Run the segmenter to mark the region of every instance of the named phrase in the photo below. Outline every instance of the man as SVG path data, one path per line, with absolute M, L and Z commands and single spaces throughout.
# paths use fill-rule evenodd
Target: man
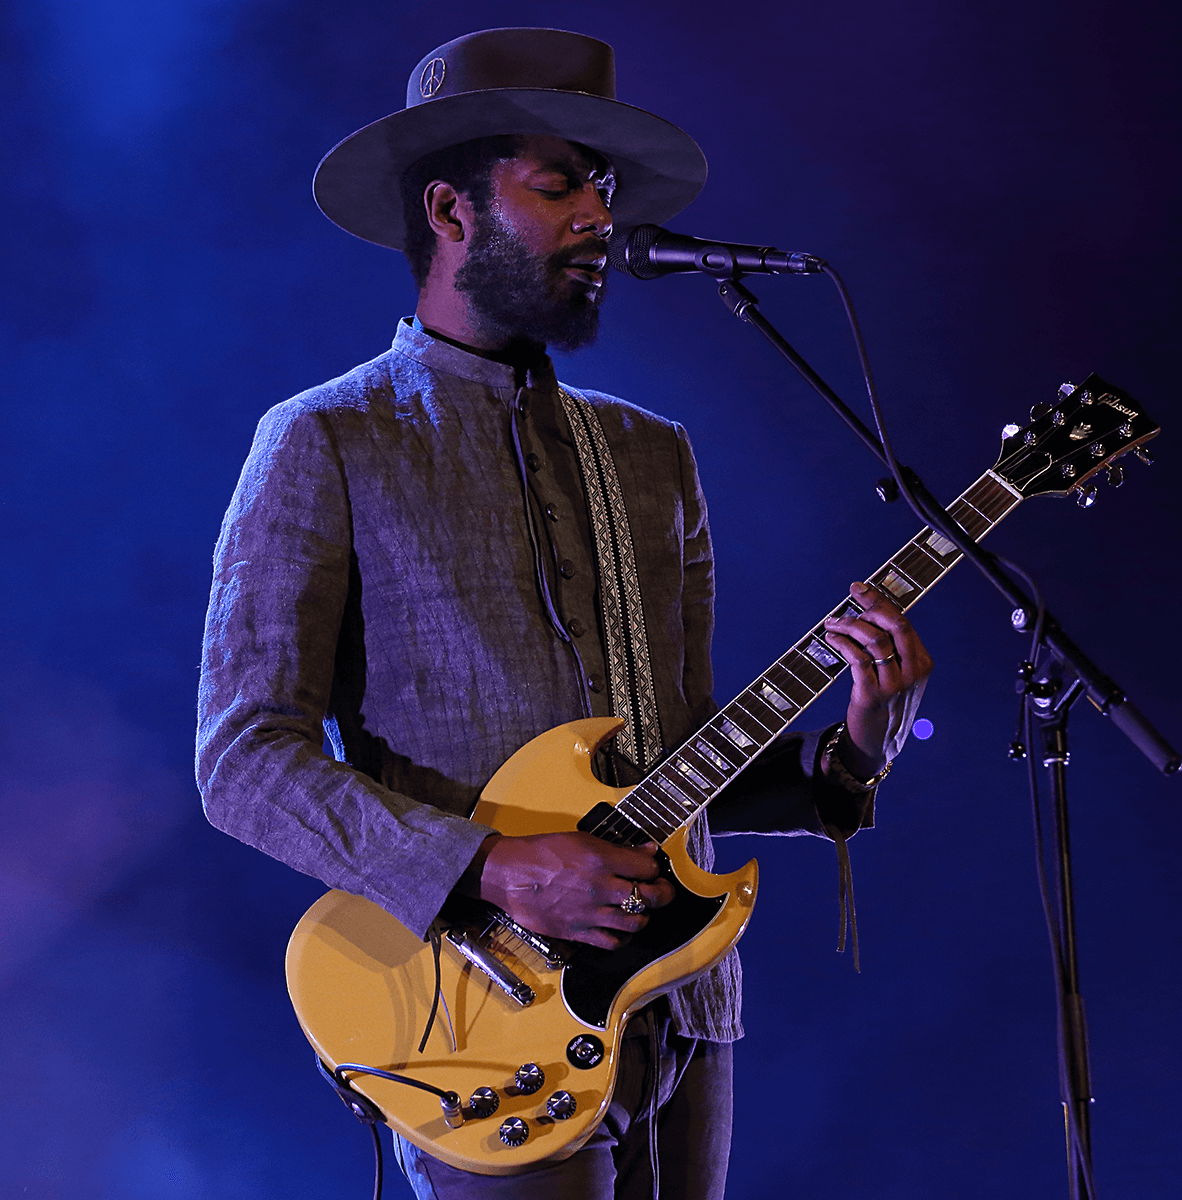
M 264 416 L 218 542 L 201 686 L 197 774 L 214 824 L 329 884 L 371 898 L 421 936 L 453 892 L 481 896 L 533 931 L 609 949 L 622 944 L 674 895 L 656 866 L 656 846 L 618 847 L 581 832 L 506 838 L 466 819 L 485 781 L 518 746 L 551 726 L 591 714 L 627 716 L 617 744 L 596 763 L 606 781 L 632 785 L 711 715 L 712 562 L 706 518 L 690 448 L 681 427 L 611 397 L 559 388 L 544 345 L 578 348 L 595 336 L 612 221 L 665 221 L 698 193 L 706 171 L 699 149 L 680 129 L 615 101 L 611 47 L 577 34 L 527 29 L 474 33 L 431 52 L 411 74 L 407 108 L 359 131 L 320 164 L 315 195 L 327 215 L 354 234 L 406 251 L 421 291 L 414 321 L 400 323 L 392 351 Z M 656 1001 L 628 1026 L 612 1108 L 590 1142 L 568 1161 L 506 1179 L 458 1172 L 399 1139 L 400 1161 L 419 1196 L 595 1197 L 652 1195 L 659 1174 L 669 1196 L 721 1197 L 730 1131 L 730 1044 L 739 1034 L 737 961 L 733 953 L 708 975 Z M 860 583 L 852 589 L 863 615 L 833 620 L 826 640 L 850 666 L 854 685 L 844 728 L 779 738 L 711 807 L 719 830 L 849 835 L 868 822 L 872 792 L 908 731 L 931 661 L 905 618 L 889 599 Z M 691 852 L 707 869 L 713 860 L 704 818 L 692 825 Z M 597 483 L 577 429 L 601 448 Z M 634 567 L 612 575 L 605 536 Z

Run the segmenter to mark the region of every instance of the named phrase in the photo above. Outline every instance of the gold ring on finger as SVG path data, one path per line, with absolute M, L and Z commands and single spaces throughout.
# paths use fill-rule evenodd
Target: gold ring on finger
M 893 653 L 883 658 L 873 659 L 871 661 L 874 665 L 886 663 L 896 659 L 898 654 Z

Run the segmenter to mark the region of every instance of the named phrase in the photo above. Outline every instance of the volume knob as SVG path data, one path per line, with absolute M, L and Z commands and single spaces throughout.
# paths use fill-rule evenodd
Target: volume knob
M 546 1102 L 546 1110 L 550 1117 L 557 1121 L 565 1120 L 574 1115 L 577 1105 L 575 1098 L 568 1092 L 563 1089 L 554 1093 Z
M 535 1063 L 526 1063 L 515 1072 L 514 1083 L 518 1092 L 525 1095 L 530 1095 L 541 1089 L 545 1081 L 544 1071 Z
M 499 1098 L 494 1090 L 487 1087 L 478 1087 L 471 1096 L 468 1105 L 469 1110 L 474 1117 L 483 1118 L 490 1116 L 499 1108 Z
M 511 1147 L 518 1147 L 525 1143 L 529 1135 L 529 1126 L 521 1117 L 509 1117 L 500 1125 L 499 1134 L 500 1138 L 505 1145 Z

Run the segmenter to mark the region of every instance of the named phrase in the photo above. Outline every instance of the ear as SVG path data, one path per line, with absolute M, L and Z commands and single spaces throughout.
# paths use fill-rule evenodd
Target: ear
M 466 198 L 460 196 L 450 184 L 436 179 L 426 186 L 423 198 L 429 224 L 438 239 L 457 243 L 465 241 L 472 214 Z

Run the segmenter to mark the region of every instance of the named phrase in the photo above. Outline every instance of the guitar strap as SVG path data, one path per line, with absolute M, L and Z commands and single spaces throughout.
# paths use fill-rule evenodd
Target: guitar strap
M 637 567 L 624 498 L 608 443 L 596 410 L 586 398 L 562 386 L 559 393 L 573 437 L 587 501 L 597 565 L 599 591 L 612 711 L 627 722 L 616 738 L 616 750 L 642 771 L 652 770 L 661 756 L 662 740 Z

